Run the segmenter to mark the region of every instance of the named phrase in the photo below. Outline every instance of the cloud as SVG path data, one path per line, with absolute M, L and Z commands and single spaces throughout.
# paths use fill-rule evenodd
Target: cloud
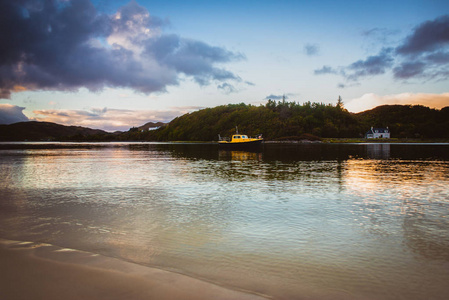
M 314 56 L 319 54 L 319 46 L 316 44 L 306 44 L 304 47 L 304 51 L 307 56 Z
M 405 62 L 401 64 L 393 69 L 395 79 L 396 78 L 407 79 L 415 77 L 423 73 L 426 67 L 425 63 L 418 61 L 416 62 Z
M 404 105 L 422 105 L 424 102 L 427 107 L 440 109 L 444 107 L 449 106 L 449 93 L 436 94 L 414 93 L 405 93 L 381 96 L 372 93 L 368 93 L 361 96 L 361 97 L 345 101 L 345 106 L 349 111 L 354 112 L 359 112 L 374 108 L 375 107 L 381 105 L 391 105 L 395 104 Z
M 338 72 L 337 70 L 329 66 L 324 65 L 321 69 L 318 69 L 314 70 L 314 74 L 316 75 L 331 74 L 337 74 Z
M 45 90 L 74 91 L 84 87 L 92 91 L 97 91 L 107 87 L 129 88 L 142 93 L 164 92 L 168 86 L 180 84 L 180 78 L 189 77 L 202 86 L 215 82 L 221 83 L 230 80 L 241 81 L 239 76 L 223 68 L 223 64 L 244 59 L 244 55 L 192 39 L 187 39 L 174 34 L 164 34 L 163 30 L 166 22 L 150 15 L 147 9 L 133 1 L 122 7 L 113 16 L 98 13 L 90 0 L 55 1 L 33 0 L 0 1 L 0 10 L 0 97 L 7 98 L 20 87 L 24 90 Z
M 391 57 L 391 53 L 392 49 L 384 49 L 377 55 L 368 57 L 364 60 L 357 61 L 346 67 L 344 72 L 346 72 L 345 77 L 350 80 L 357 80 L 361 77 L 371 76 L 376 75 L 384 74 L 393 64 L 393 58 Z
M 286 100 L 290 98 L 286 95 L 285 94 L 281 95 L 270 94 L 269 96 L 265 97 L 265 100 L 270 100 L 268 99 L 275 100 L 280 100 L 284 99 Z
M 349 83 L 339 83 L 337 86 L 337 88 L 344 89 L 344 88 L 348 88 L 356 86 L 360 86 L 360 83 L 356 82 L 351 82 Z
M 86 110 L 59 110 L 55 109 L 45 110 L 36 110 L 32 112 L 36 115 L 32 120 L 50 122 L 66 125 L 73 125 L 101 129 L 108 131 L 126 131 L 130 128 L 140 126 L 148 122 L 168 122 L 172 120 L 176 117 L 202 108 L 203 107 L 176 107 L 166 110 L 136 110 L 112 109 L 106 108 L 93 108 Z
M 411 35 L 408 36 L 402 45 L 401 45 L 396 49 L 398 53 L 402 55 L 417 54 L 421 54 L 425 52 L 432 52 L 448 44 L 449 42 L 449 16 L 445 15 L 437 18 L 434 20 L 425 22 L 416 27 Z
M 28 117 L 25 116 L 22 111 L 26 108 L 24 107 L 20 107 L 15 105 L 7 104 L 0 104 L 0 124 L 11 124 L 19 122 L 28 121 L 29 121 Z
M 226 94 L 228 94 L 236 92 L 236 90 L 233 85 L 226 83 L 224 83 L 216 87 L 218 88 L 218 89 L 223 91 Z
M 373 28 L 370 28 L 372 29 L 362 31 L 362 35 L 368 37 L 373 37 L 380 40 L 385 40 L 385 37 L 391 36 L 396 34 L 398 33 L 397 31 L 385 28 L 382 28 L 377 27 Z
M 393 40 L 400 32 L 401 31 L 384 28 L 375 27 L 377 28 L 372 28 L 368 30 L 361 31 L 361 35 L 366 38 L 366 40 L 367 44 L 363 47 L 366 49 L 376 49 L 380 45 L 384 45 L 395 41 Z
M 403 43 L 396 48 L 396 53 L 401 59 L 401 63 L 393 69 L 393 74 L 396 79 L 411 79 L 415 78 L 431 80 L 432 79 L 440 80 L 449 78 L 449 16 L 445 15 L 430 21 L 425 22 L 417 26 L 411 34 L 405 39 Z
M 395 47 L 385 47 L 380 50 L 378 54 L 372 55 L 346 66 L 333 67 L 329 66 L 324 66 L 320 69 L 314 71 L 314 75 L 331 74 L 336 74 L 341 76 L 350 82 L 356 82 L 364 78 L 376 76 L 385 74 L 391 71 L 394 79 L 399 80 L 411 80 L 415 79 L 426 80 L 447 80 L 449 76 L 449 16 L 445 15 L 423 23 L 414 28 L 410 35 L 408 36 Z M 366 36 L 377 35 L 382 32 L 385 34 L 393 34 L 379 29 L 375 29 L 362 33 Z

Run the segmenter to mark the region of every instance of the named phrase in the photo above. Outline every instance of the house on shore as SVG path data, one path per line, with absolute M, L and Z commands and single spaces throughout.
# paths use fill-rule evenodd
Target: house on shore
M 366 132 L 365 137 L 367 139 L 373 139 L 380 138 L 389 139 L 390 137 L 390 132 L 388 127 L 386 128 L 375 128 L 371 127 L 371 129 Z

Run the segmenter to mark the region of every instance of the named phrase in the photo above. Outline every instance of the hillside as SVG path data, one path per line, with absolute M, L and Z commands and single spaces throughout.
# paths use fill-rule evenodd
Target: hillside
M 439 110 L 419 105 L 383 105 L 367 111 L 356 114 L 359 121 L 366 129 L 371 126 L 378 127 L 389 127 L 394 137 L 405 138 L 449 138 L 449 106 Z
M 348 112 L 342 105 L 336 105 L 307 102 L 303 104 L 292 102 L 277 102 L 269 100 L 265 106 L 255 106 L 243 104 L 228 105 L 205 109 L 181 116 L 175 119 L 166 126 L 150 133 L 145 139 L 164 141 L 202 141 L 217 140 L 218 134 L 222 136 L 229 136 L 235 132 L 235 127 L 238 126 L 240 132 L 250 135 L 263 134 L 266 139 L 271 140 L 282 139 L 286 137 L 295 138 L 304 134 L 310 134 L 324 138 L 361 138 L 370 127 L 389 127 L 393 138 L 449 138 L 449 106 L 439 110 L 417 105 L 386 105 L 356 114 Z
M 77 126 L 66 126 L 48 122 L 42 122 L 30 121 L 28 122 L 21 122 L 8 125 L 0 125 L 0 141 L 22 141 L 26 140 L 31 141 L 64 140 L 85 140 L 90 139 L 95 140 L 111 135 L 102 130 L 88 128 Z
M 287 137 L 296 137 L 306 133 L 321 137 L 358 137 L 363 131 L 355 115 L 350 113 L 342 107 L 319 103 L 312 103 L 308 102 L 301 105 L 294 102 L 276 102 L 271 100 L 264 106 L 255 106 L 243 104 L 224 105 L 213 108 L 208 108 L 178 117 L 164 127 L 152 132 L 149 138 L 162 141 L 185 140 L 201 141 L 217 140 L 218 134 L 222 136 L 229 136 L 235 132 L 235 127 L 238 126 L 240 132 L 250 135 L 262 134 L 266 139 L 271 140 Z

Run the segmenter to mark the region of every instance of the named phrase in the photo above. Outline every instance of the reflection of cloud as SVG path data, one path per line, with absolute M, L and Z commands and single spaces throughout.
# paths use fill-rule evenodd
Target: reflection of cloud
M 86 127 L 103 129 L 109 131 L 125 131 L 134 126 L 139 126 L 151 121 L 154 122 L 168 122 L 178 116 L 198 109 L 198 107 L 176 107 L 164 111 L 111 109 L 105 107 L 101 109 L 97 108 L 93 108 L 89 110 L 57 110 L 53 109 L 49 110 L 37 110 L 33 111 L 36 116 L 34 119 L 40 121 L 52 122 L 65 125 L 74 125 Z
M 359 112 L 370 109 L 377 106 L 382 105 L 391 105 L 395 104 L 406 105 L 417 105 L 419 104 L 434 108 L 440 109 L 446 106 L 449 106 L 449 93 L 437 94 L 427 94 L 421 93 L 419 94 L 407 93 L 388 95 L 382 96 L 370 93 L 368 94 L 363 94 L 360 98 L 356 98 L 351 100 L 347 100 L 345 106 L 349 111 L 354 112 Z
M 406 245 L 415 252 L 423 256 L 433 260 L 444 260 L 449 261 L 449 241 L 447 238 L 447 230 L 449 227 L 449 221 L 441 211 L 447 211 L 448 207 L 445 209 L 439 206 L 438 210 L 431 213 L 417 209 L 409 211 L 406 215 L 404 219 L 403 227 Z M 422 208 L 418 203 L 414 203 L 417 208 Z
M 448 196 L 446 185 L 447 165 L 439 161 L 420 161 L 386 160 L 371 159 L 367 160 L 352 159 L 346 161 L 344 175 L 345 190 L 352 195 L 354 200 L 353 213 L 354 217 L 360 224 L 362 228 L 373 234 L 384 235 L 395 234 L 396 228 L 393 224 L 400 222 L 403 230 L 402 234 L 407 246 L 418 253 L 433 259 L 449 259 L 448 226 L 447 218 L 448 204 L 446 200 Z
M 0 18 L 2 22 L 0 29 L 0 70 L 0 98 L 9 98 L 11 93 L 26 90 L 49 90 L 72 91 L 84 87 L 94 91 L 109 87 L 117 87 L 130 88 L 146 94 L 166 91 L 167 86 L 178 84 L 182 76 L 190 77 L 200 85 L 207 85 L 213 82 L 242 81 L 238 76 L 217 65 L 246 58 L 242 54 L 232 52 L 220 47 L 215 47 L 200 41 L 184 38 L 174 34 L 163 34 L 165 22 L 149 14 L 148 10 L 133 1 L 120 8 L 114 15 L 106 15 L 98 13 L 91 1 L 72 1 L 62 4 L 58 1 L 49 1 L 25 0 L 23 1 L 0 1 Z
M 7 104 L 0 104 L 0 124 L 10 124 L 18 122 L 28 121 L 30 119 L 24 115 L 22 111 L 26 108 L 24 107 L 20 107 L 15 105 Z

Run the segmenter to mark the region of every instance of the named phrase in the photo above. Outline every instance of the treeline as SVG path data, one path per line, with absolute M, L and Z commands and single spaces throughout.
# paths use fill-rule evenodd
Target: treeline
M 301 104 L 295 102 L 277 101 L 269 100 L 265 106 L 257 106 L 242 104 L 230 104 L 201 110 L 178 117 L 165 126 L 155 131 L 141 133 L 142 139 L 162 141 L 202 141 L 217 140 L 218 134 L 222 136 L 231 136 L 235 131 L 235 127 L 238 126 L 239 132 L 250 135 L 263 134 L 264 138 L 270 140 L 281 139 L 287 137 L 295 138 L 308 134 L 324 138 L 362 138 L 371 126 L 376 127 L 389 127 L 393 138 L 449 138 L 449 107 L 439 110 L 418 105 L 414 106 L 404 105 L 381 106 L 371 110 L 356 114 L 347 112 L 340 97 L 336 105 L 329 104 L 308 102 Z

